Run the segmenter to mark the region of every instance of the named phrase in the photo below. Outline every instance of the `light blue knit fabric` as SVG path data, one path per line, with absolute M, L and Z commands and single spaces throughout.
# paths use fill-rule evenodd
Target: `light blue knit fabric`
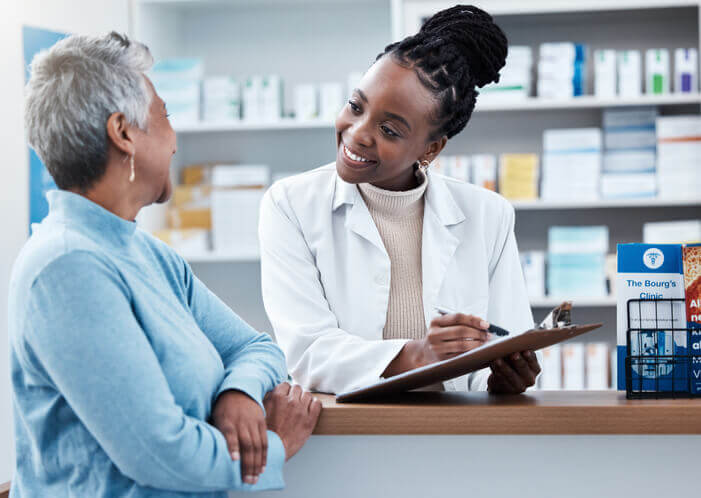
M 242 484 L 239 463 L 230 459 L 224 436 L 207 422 L 216 397 L 226 389 L 242 390 L 261 404 L 264 394 L 286 378 L 284 355 L 267 334 L 256 332 L 227 307 L 196 278 L 182 258 L 164 244 L 82 196 L 61 190 L 49 192 L 50 215 L 37 227 L 16 261 L 10 286 L 9 325 L 17 462 L 12 484 L 11 497 L 159 497 L 190 496 L 224 497 L 228 489 L 273 489 L 283 487 L 282 469 L 286 453 L 279 437 L 268 431 L 269 448 L 266 470 L 255 486 Z

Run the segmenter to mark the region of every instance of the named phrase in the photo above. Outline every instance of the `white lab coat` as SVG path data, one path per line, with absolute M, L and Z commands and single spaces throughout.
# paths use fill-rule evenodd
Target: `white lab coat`
M 340 179 L 334 163 L 276 182 L 265 195 L 261 206 L 259 232 L 261 251 L 262 291 L 265 308 L 293 379 L 306 389 L 322 392 L 339 393 L 380 381 L 382 373 L 407 340 L 383 340 L 390 288 L 390 260 L 375 224 L 357 187 Z M 517 334 L 533 327 L 533 322 L 514 234 L 514 209 L 504 198 L 490 191 L 434 173 L 429 170 L 429 183 L 426 191 L 422 243 L 423 304 L 426 327 L 435 316 L 434 306 L 440 306 L 476 315 Z M 485 369 L 444 384 L 447 390 L 485 390 L 489 371 Z

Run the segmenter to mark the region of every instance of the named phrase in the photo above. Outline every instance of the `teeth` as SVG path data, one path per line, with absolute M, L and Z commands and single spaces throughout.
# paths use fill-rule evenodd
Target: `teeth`
M 347 156 L 353 160 L 361 162 L 369 162 L 371 161 L 360 156 L 354 154 L 344 145 L 343 147 L 345 152 Z

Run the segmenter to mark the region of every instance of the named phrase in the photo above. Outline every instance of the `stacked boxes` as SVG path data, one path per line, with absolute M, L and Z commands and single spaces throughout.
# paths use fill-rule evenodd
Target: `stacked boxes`
M 569 98 L 584 95 L 586 91 L 587 71 L 587 49 L 586 45 L 564 42 L 566 43 L 545 43 L 540 45 L 540 57 L 538 65 L 538 85 L 537 92 L 539 97 L 550 98 Z
M 531 87 L 533 60 L 532 51 L 529 46 L 509 46 L 505 66 L 501 69 L 499 82 L 488 85 L 481 89 L 478 101 L 481 103 L 496 101 L 500 102 L 527 99 L 531 94 Z
M 548 263 L 547 286 L 549 295 L 559 297 L 603 297 L 607 295 L 605 273 L 605 261 L 608 248 L 608 228 L 604 226 L 574 227 L 565 227 L 551 226 L 548 232 Z
M 597 128 L 546 130 L 543 136 L 543 169 L 542 198 L 550 200 L 594 200 L 598 198 L 602 143 L 601 130 Z
M 200 118 L 200 82 L 203 76 L 203 62 L 199 59 L 164 59 L 155 64 L 149 75 L 154 86 L 160 97 L 166 102 L 171 121 L 174 125 L 187 124 L 198 122 Z
M 229 77 L 208 77 L 203 82 L 203 120 L 211 122 L 216 121 L 236 121 L 241 119 L 241 86 L 237 81 Z
M 258 252 L 258 241 L 257 232 L 259 208 L 266 187 L 269 183 L 270 172 L 268 166 L 250 165 L 217 165 L 212 168 L 212 230 L 213 250 L 219 252 L 254 254 Z
M 481 187 L 496 191 L 496 160 L 495 156 L 486 154 L 468 156 L 464 155 L 452 156 L 442 155 L 435 159 L 430 167 L 431 171 L 463 181 L 472 183 Z
M 603 171 L 601 183 L 601 198 L 655 197 L 657 189 L 655 172 L 656 166 L 656 141 L 655 124 L 658 113 L 654 107 L 626 110 L 605 110 L 603 117 L 605 153 L 603 159 Z
M 663 198 L 690 199 L 698 199 L 701 192 L 701 168 L 699 162 L 701 155 L 701 116 L 697 115 L 689 116 L 657 117 L 656 124 L 658 161 L 657 162 L 657 176 L 659 192 L 659 196 Z
M 499 161 L 499 192 L 508 199 L 513 200 L 532 200 L 537 199 L 538 195 L 539 172 L 538 167 L 538 156 L 535 154 L 501 154 Z

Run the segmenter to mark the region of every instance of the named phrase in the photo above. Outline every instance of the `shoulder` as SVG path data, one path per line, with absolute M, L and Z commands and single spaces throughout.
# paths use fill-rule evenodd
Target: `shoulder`
M 40 275 L 47 275 L 60 271 L 65 272 L 73 268 L 75 276 L 80 278 L 78 270 L 93 266 L 110 267 L 109 260 L 98 245 L 91 239 L 65 225 L 52 225 L 50 221 L 37 226 L 35 232 L 23 247 L 14 264 L 11 282 L 12 286 L 27 289 L 31 287 Z
M 335 163 L 330 163 L 323 166 L 295 175 L 290 176 L 277 181 L 270 188 L 268 192 L 270 197 L 277 199 L 282 196 L 294 199 L 301 197 L 311 196 L 311 194 L 318 194 L 320 189 L 327 189 L 334 185 L 337 177 Z
M 498 222 L 501 220 L 511 221 L 514 217 L 514 210 L 513 206 L 509 201 L 499 194 L 493 191 L 460 180 L 436 173 L 431 173 L 431 180 L 442 183 L 450 193 L 456 203 L 468 218 L 473 218 L 477 217 L 485 219 L 488 222 Z
M 289 217 L 293 217 L 293 213 L 297 213 L 311 209 L 317 211 L 325 206 L 331 206 L 337 177 L 335 163 L 329 164 L 295 175 L 278 180 L 269 188 L 264 197 L 262 205 L 262 211 L 274 207 L 284 213 Z

